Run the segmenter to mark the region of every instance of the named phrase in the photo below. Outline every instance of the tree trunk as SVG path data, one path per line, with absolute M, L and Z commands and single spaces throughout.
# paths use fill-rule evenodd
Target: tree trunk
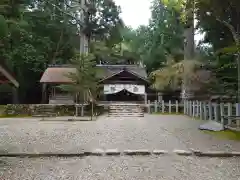
M 185 39 L 184 54 L 184 59 L 187 60 L 193 60 L 194 56 L 195 49 L 194 34 L 194 22 L 192 22 L 192 25 L 188 28 L 186 28 L 184 33 Z
M 187 15 L 187 20 L 185 29 L 184 34 L 185 39 L 184 46 L 184 60 L 193 60 L 195 55 L 195 50 L 194 31 L 194 1 L 190 0 L 188 0 L 187 3 L 186 7 L 188 12 L 189 12 Z M 183 77 L 182 88 L 182 99 L 188 99 L 192 97 L 193 95 L 193 93 L 191 91 L 191 87 L 186 87 L 190 85 L 188 84 L 187 86 L 187 76 L 185 76 Z
M 18 88 L 17 88 L 14 86 L 12 86 L 12 103 L 14 104 L 18 104 L 19 102 L 18 92 Z

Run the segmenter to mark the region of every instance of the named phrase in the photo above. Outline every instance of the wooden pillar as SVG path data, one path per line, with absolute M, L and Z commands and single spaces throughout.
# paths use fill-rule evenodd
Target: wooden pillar
M 175 104 L 176 106 L 176 113 L 179 113 L 179 108 L 178 101 L 177 99 Z M 185 102 L 185 101 L 184 100 L 184 102 Z M 185 115 L 185 112 L 184 113 Z
M 209 116 L 209 120 L 213 120 L 212 117 L 212 103 L 210 101 L 208 104 L 208 108 L 209 112 L 208 110 Z
M 163 100 L 162 101 L 162 113 L 165 113 L 165 104 Z
M 150 115 L 151 111 L 151 103 L 149 99 L 148 101 L 148 112 Z
M 147 93 L 144 94 L 145 105 L 147 105 L 148 102 L 147 97 Z
M 45 104 L 46 104 L 47 100 L 47 85 L 48 84 L 44 83 L 42 85 L 42 102 L 40 103 Z
M 84 104 L 82 104 L 81 107 L 81 115 L 83 118 L 84 114 Z
M 225 125 L 224 124 L 224 117 L 222 116 L 226 115 L 224 113 L 224 103 L 220 103 L 220 112 L 221 120 L 221 124 Z
M 228 116 L 232 116 L 232 104 L 230 103 L 228 103 Z M 228 119 L 228 124 L 229 126 L 232 122 L 231 119 Z
M 161 102 L 162 100 L 162 93 L 158 92 L 158 102 Z
M 204 120 L 207 120 L 208 116 L 207 118 L 207 103 L 205 101 L 203 104 L 203 108 Z
M 154 105 L 154 110 L 156 114 L 158 111 L 158 104 L 157 100 L 155 100 Z
M 214 119 L 217 123 L 219 121 L 218 112 L 218 104 L 216 103 L 213 104 L 214 110 Z
M 202 101 L 200 101 L 199 106 L 200 106 L 199 109 L 199 116 L 202 121 L 203 119 L 203 105 Z
M 12 86 L 12 103 L 14 104 L 18 104 L 19 103 L 18 92 L 18 88 L 14 86 Z

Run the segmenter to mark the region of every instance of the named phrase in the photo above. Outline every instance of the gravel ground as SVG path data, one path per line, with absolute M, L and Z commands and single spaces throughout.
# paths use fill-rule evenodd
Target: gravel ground
M 124 157 L 86 157 L 81 159 L 77 158 L 63 159 L 55 158 L 33 159 L 4 158 L 0 158 L 0 179 L 3 180 L 75 180 L 205 180 L 203 179 L 212 180 L 239 180 L 240 176 L 240 159 L 231 159 L 233 158 L 222 159 L 210 158 L 212 159 L 202 158 L 200 159 L 192 157 L 166 156 L 158 157 L 151 156 L 140 157 L 142 156 L 135 157 L 126 156 Z
M 118 118 L 102 116 L 97 121 L 87 122 L 72 122 L 64 121 L 50 122 L 45 122 L 29 119 L 24 119 L 0 120 L 0 151 L 13 152 L 55 152 L 74 153 L 98 148 L 107 149 L 113 149 L 117 148 L 121 151 L 125 149 L 160 149 L 165 150 L 182 149 L 186 150 L 192 148 L 204 150 L 240 150 L 240 142 L 236 142 L 228 140 L 217 139 L 211 135 L 203 133 L 197 129 L 201 121 L 194 121 L 184 116 L 170 115 L 150 115 L 146 114 L 144 118 Z

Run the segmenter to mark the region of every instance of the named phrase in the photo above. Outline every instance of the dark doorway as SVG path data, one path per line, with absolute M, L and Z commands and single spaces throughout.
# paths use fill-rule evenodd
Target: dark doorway
M 117 93 L 113 94 L 108 94 L 106 97 L 107 101 L 119 101 L 126 102 L 124 101 L 129 102 L 134 102 L 143 101 L 143 96 L 140 96 L 142 95 L 132 93 L 124 89 L 124 90 L 121 91 Z

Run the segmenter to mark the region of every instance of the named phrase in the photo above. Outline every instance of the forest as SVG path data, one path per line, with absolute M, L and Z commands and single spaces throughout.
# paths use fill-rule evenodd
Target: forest
M 80 29 L 89 38 L 89 50 L 94 56 L 95 62 L 118 63 L 132 64 L 141 63 L 145 66 L 152 83 L 152 87 L 160 91 L 173 90 L 196 81 L 201 85 L 201 93 L 224 95 L 239 95 L 238 84 L 240 84 L 238 76 L 240 67 L 240 2 L 236 0 L 153 0 L 151 8 L 151 18 L 148 25 L 139 27 L 135 29 L 126 26 L 120 17 L 121 8 L 117 6 L 113 0 L 92 0 L 87 3 L 85 11 L 84 21 L 80 21 L 79 12 L 80 5 L 78 1 L 62 0 L 2 0 L 0 4 L 0 58 L 14 73 L 20 85 L 18 90 L 6 84 L 0 86 L 0 104 L 11 103 L 13 95 L 17 98 L 19 103 L 40 103 L 42 91 L 39 81 L 42 74 L 49 64 L 67 64 L 75 57 L 79 49 L 79 39 Z M 197 33 L 203 34 L 204 38 L 199 43 L 194 43 L 194 37 Z M 200 68 L 203 74 L 211 72 L 210 77 L 205 80 L 198 74 Z

